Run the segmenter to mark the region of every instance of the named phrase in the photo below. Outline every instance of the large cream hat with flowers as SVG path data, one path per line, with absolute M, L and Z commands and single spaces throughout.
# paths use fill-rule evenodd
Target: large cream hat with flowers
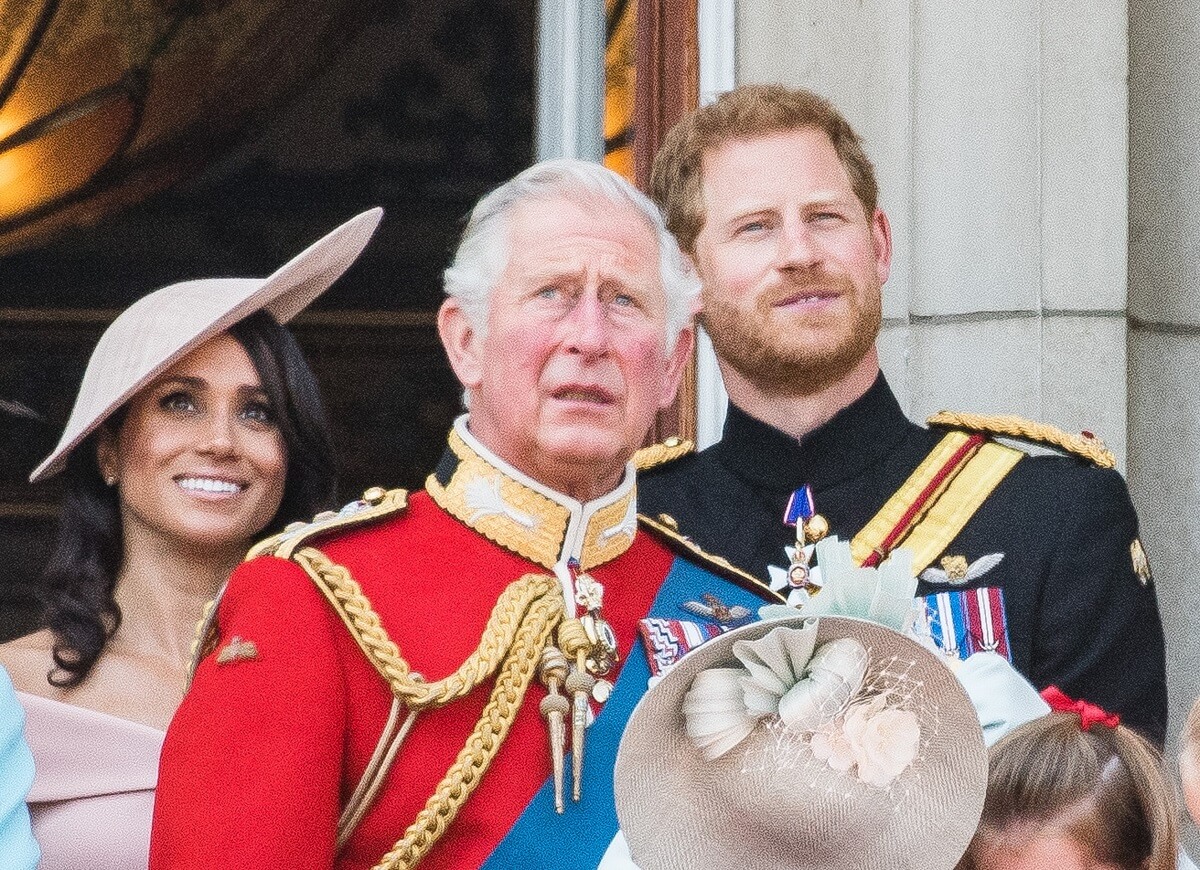
M 365 247 L 383 216 L 382 208 L 374 208 L 360 214 L 330 232 L 266 278 L 210 278 L 179 282 L 152 292 L 125 309 L 104 332 L 90 358 L 72 413 L 57 448 L 30 474 L 31 483 L 61 472 L 69 453 L 129 398 L 193 349 L 259 310 L 269 311 L 280 323 L 286 323 L 314 300 L 348 269 Z
M 635 865 L 644 870 L 705 868 L 837 870 L 950 870 L 958 861 L 976 829 L 986 791 L 987 755 L 978 719 L 965 690 L 936 655 L 904 635 L 873 622 L 841 616 L 793 617 L 753 623 L 714 638 L 684 657 L 641 699 L 624 732 L 615 767 L 615 807 Z

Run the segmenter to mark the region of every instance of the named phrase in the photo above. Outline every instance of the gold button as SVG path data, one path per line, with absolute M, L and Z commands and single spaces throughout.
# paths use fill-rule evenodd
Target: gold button
M 366 490 L 363 495 L 363 500 L 371 505 L 377 505 L 382 502 L 386 494 L 385 488 L 375 486 Z
M 677 520 L 669 514 L 663 513 L 658 514 L 658 520 L 665 526 L 677 532 L 679 527 Z

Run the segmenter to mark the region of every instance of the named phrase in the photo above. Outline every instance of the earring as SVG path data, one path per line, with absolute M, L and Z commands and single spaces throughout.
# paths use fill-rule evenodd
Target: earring
M 117 478 L 113 475 L 107 475 L 104 479 L 107 486 L 112 487 L 117 483 Z

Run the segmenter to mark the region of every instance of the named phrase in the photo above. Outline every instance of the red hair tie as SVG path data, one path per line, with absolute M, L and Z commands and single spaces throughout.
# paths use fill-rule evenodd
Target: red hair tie
M 1054 712 L 1076 713 L 1079 717 L 1081 730 L 1090 731 L 1093 725 L 1099 724 L 1115 729 L 1120 723 L 1120 716 L 1114 713 L 1110 713 L 1098 706 L 1083 700 L 1073 700 L 1052 684 L 1040 692 L 1041 697 L 1046 701 Z

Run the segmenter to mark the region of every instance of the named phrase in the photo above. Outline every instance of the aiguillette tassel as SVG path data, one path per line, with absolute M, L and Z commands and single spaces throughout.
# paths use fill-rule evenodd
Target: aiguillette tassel
M 581 794 L 584 746 L 590 693 L 596 681 L 588 672 L 586 665 L 591 643 L 581 621 L 577 619 L 567 619 L 560 624 L 558 634 L 559 644 L 566 656 L 576 660 L 566 681 L 566 687 L 572 698 L 573 800 L 580 801 Z
M 540 705 L 541 714 L 547 719 L 554 785 L 555 807 L 557 813 L 562 814 L 564 810 L 563 784 L 564 776 L 565 732 L 565 716 L 571 706 L 567 698 L 559 693 L 559 687 L 568 676 L 569 664 L 562 652 L 555 647 L 549 646 L 543 652 L 540 667 L 540 678 L 547 687 L 548 693 Z
M 584 741 L 586 730 L 590 696 L 596 681 L 585 669 L 582 653 L 578 665 L 572 669 L 566 681 L 566 688 L 572 697 L 572 744 L 573 778 L 573 800 L 577 802 L 581 799 L 581 792 L 584 751 Z

